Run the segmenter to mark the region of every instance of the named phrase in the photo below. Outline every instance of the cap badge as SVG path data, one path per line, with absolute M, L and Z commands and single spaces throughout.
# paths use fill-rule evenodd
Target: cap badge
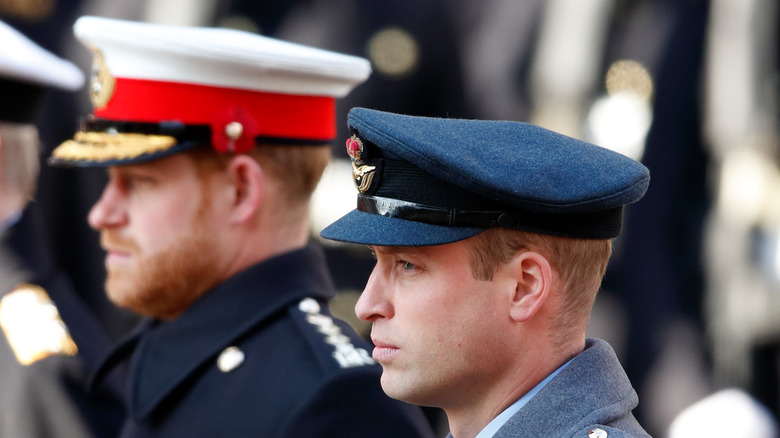
M 105 62 L 104 57 L 101 51 L 97 49 L 93 49 L 94 56 L 93 60 L 89 90 L 90 99 L 95 109 L 102 109 L 107 105 L 113 95 L 115 86 L 115 80 L 108 68 Z
M 353 175 L 355 186 L 361 194 L 366 192 L 372 183 L 376 168 L 375 166 L 366 165 L 362 160 L 362 156 L 364 151 L 364 147 L 362 141 L 355 135 L 347 140 L 346 145 L 347 152 L 351 159 L 352 163 Z

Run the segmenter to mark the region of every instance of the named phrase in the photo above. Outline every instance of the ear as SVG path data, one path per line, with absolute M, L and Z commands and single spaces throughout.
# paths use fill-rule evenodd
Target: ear
M 231 208 L 230 219 L 231 223 L 243 223 L 249 220 L 259 208 L 263 195 L 265 187 L 265 178 L 261 167 L 258 162 L 251 157 L 245 154 L 240 154 L 232 158 L 228 165 L 227 172 L 231 182 L 231 199 L 232 203 Z
M 532 318 L 545 302 L 550 292 L 552 280 L 552 268 L 547 258 L 536 252 L 528 251 L 526 252 L 518 252 L 506 267 L 515 278 L 516 286 L 511 300 L 510 317 L 517 322 L 525 322 Z

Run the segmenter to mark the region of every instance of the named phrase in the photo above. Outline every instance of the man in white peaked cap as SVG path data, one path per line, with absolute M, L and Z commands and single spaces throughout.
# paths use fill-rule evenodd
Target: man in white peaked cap
M 83 86 L 84 76 L 75 65 L 48 52 L 5 23 L 0 22 L 0 161 L 0 328 L 0 437 L 86 437 L 111 436 L 119 430 L 123 411 L 119 397 L 107 392 L 88 394 L 86 388 L 88 377 L 110 346 L 109 339 L 95 316 L 73 289 L 69 281 L 55 265 L 50 254 L 39 211 L 30 200 L 34 197 L 39 167 L 39 149 L 38 130 L 34 123 L 42 96 L 51 88 L 73 91 Z
M 365 343 L 346 325 L 331 316 L 326 303 L 334 294 L 321 249 L 309 244 L 308 201 L 330 157 L 329 143 L 335 135 L 335 101 L 367 78 L 371 70 L 366 60 L 227 29 L 174 27 L 82 16 L 75 25 L 76 36 L 96 53 L 90 91 L 95 110 L 74 138 L 52 152 L 52 165 L 107 167 L 109 182 L 88 216 L 90 226 L 100 231 L 107 272 L 106 291 L 113 303 L 148 317 L 109 357 L 96 376 L 97 384 L 121 363 L 130 361 L 127 385 L 127 417 L 121 437 L 197 437 L 430 437 L 430 428 L 418 409 L 390 399 L 382 393 L 379 380 L 381 369 L 371 358 Z

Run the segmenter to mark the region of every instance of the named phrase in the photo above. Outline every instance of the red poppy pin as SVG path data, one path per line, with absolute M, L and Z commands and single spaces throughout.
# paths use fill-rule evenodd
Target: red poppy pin
M 373 179 L 376 167 L 367 165 L 363 162 L 362 157 L 364 150 L 364 144 L 355 134 L 346 141 L 346 146 L 347 152 L 352 161 L 353 177 L 356 188 L 358 189 L 360 193 L 365 193 L 369 188 Z
M 346 146 L 347 152 L 351 159 L 358 164 L 362 164 L 363 143 L 356 135 L 352 135 L 346 142 Z
M 254 117 L 241 107 L 233 106 L 224 111 L 215 117 L 211 125 L 212 133 L 212 143 L 214 148 L 221 153 L 231 153 L 240 154 L 245 153 L 252 149 L 255 145 L 255 140 L 258 130 L 258 125 Z

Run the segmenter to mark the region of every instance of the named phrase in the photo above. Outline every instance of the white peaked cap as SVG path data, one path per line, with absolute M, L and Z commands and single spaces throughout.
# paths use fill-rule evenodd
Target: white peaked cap
M 343 97 L 357 85 L 367 79 L 371 72 L 370 63 L 365 59 L 277 40 L 243 31 L 229 29 L 170 26 L 86 16 L 78 19 L 73 27 L 76 37 L 89 47 L 97 47 L 103 52 L 108 70 L 117 77 L 189 83 L 281 93 Z
M 44 49 L 4 22 L 0 21 L 0 77 L 22 82 L 72 91 L 76 90 L 84 84 L 84 74 L 72 63 L 59 57 Z
M 104 166 L 137 163 L 161 158 L 207 142 L 220 153 L 245 153 L 259 143 L 313 145 L 328 144 L 336 135 L 336 100 L 367 79 L 371 72 L 370 64 L 366 59 L 278 40 L 243 31 L 219 28 L 171 26 L 93 17 L 81 17 L 74 24 L 75 36 L 96 54 L 89 91 L 94 108 L 92 116 L 85 121 L 73 140 L 64 143 L 53 151 L 52 164 L 87 166 Z

